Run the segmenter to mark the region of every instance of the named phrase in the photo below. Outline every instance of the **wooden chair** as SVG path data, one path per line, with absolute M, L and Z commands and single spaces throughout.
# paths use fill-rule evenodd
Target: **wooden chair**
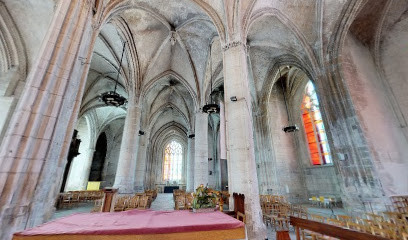
M 408 233 L 402 233 L 402 236 L 403 240 L 408 240 Z
M 234 203 L 234 211 L 236 215 L 238 212 L 245 213 L 245 203 L 244 205 L 245 199 L 245 195 L 243 194 L 233 193 Z
M 126 206 L 127 198 L 125 197 L 118 197 L 116 200 L 114 208 L 113 206 L 113 211 L 118 212 L 120 212 L 124 210 Z
M 393 222 L 395 223 L 397 219 L 402 219 L 402 214 L 397 212 L 383 212 L 384 217 L 388 219 L 389 222 Z
M 343 227 L 347 225 L 347 223 L 342 222 L 344 221 L 338 221 L 340 220 L 328 218 L 327 221 L 328 224 L 335 225 L 333 226 Z
M 377 228 L 379 227 L 373 227 L 372 225 L 371 230 L 371 234 L 374 235 L 383 237 L 388 238 L 389 238 L 388 233 L 388 232 L 383 229 Z
M 244 213 L 238 212 L 237 213 L 237 219 L 243 222 L 244 223 L 246 223 L 246 217 Z
M 80 201 L 80 192 L 78 191 L 73 191 L 71 197 L 71 201 L 70 199 L 71 206 L 73 205 L 78 206 L 78 205 Z
M 301 239 L 304 240 L 317 240 L 317 235 L 319 234 L 310 231 L 304 230 L 302 228 L 301 233 Z
M 147 209 L 148 207 L 148 199 L 150 199 L 146 196 L 141 196 L 143 197 L 139 197 L 139 200 L 138 209 Z
M 319 206 L 324 207 L 325 207 L 325 197 L 323 196 L 319 196 L 318 201 Z
M 193 202 L 194 200 L 194 195 L 193 197 L 192 193 L 186 193 L 185 198 L 185 207 L 183 208 L 188 209 L 192 209 Z
M 337 215 L 337 218 L 338 220 L 343 222 L 344 223 L 350 222 L 352 221 L 352 217 L 345 215 Z
M 175 204 L 175 210 L 181 210 L 185 209 L 186 202 L 185 197 L 184 195 L 178 195 L 177 197 L 176 195 Z
M 91 212 L 101 212 L 102 210 L 102 206 L 103 200 L 101 199 L 97 199 L 99 200 L 95 200 L 93 210 L 92 208 Z
M 61 206 L 62 208 L 67 207 L 71 207 L 71 202 L 72 194 L 70 193 L 65 193 L 62 195 L 61 202 Z
M 221 196 L 224 202 L 224 204 L 228 205 L 229 207 L 229 201 L 230 195 L 228 191 L 221 191 Z
M 372 226 L 377 227 L 378 227 L 378 225 L 375 221 L 366 219 L 363 219 L 363 221 L 364 225 L 371 228 Z
M 376 214 L 370 213 L 366 213 L 368 219 L 371 220 L 375 221 L 376 222 L 381 222 L 385 221 L 384 217 Z
M 315 221 L 323 223 L 325 222 L 325 217 L 318 215 L 314 214 L 310 214 L 310 218 L 308 219 Z
M 125 211 L 130 210 L 137 209 L 139 205 L 139 199 L 140 197 L 136 195 L 137 196 L 134 196 L 130 199 L 129 200 L 127 205 L 125 209 L 124 209 Z
M 312 196 L 311 198 L 312 204 L 312 206 L 318 206 L 319 202 L 319 201 L 316 196 Z
M 346 224 L 349 229 L 357 231 L 365 232 L 365 226 L 352 222 L 347 222 Z
M 320 235 L 321 237 L 321 235 L 312 231 L 308 230 L 302 230 L 301 236 L 302 234 L 303 238 L 303 239 L 312 240 L 317 240 Z M 310 214 L 309 217 L 310 220 L 318 222 L 325 223 L 325 218 L 322 216 L 314 214 Z
M 290 207 L 288 204 L 282 203 L 280 204 L 279 204 L 278 216 L 274 217 L 274 220 L 277 224 L 280 230 L 289 230 L 290 222 L 289 218 L 290 214 Z
M 273 204 L 270 202 L 264 202 L 263 207 L 263 219 L 265 224 L 268 225 L 268 222 L 271 226 L 273 222 L 273 220 L 272 222 L 273 217 L 276 213 L 274 211 L 274 204 Z

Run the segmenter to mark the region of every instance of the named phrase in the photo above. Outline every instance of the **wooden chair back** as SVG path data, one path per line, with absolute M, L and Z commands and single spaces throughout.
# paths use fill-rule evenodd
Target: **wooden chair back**
M 345 222 L 343 223 L 351 222 L 353 220 L 351 216 L 343 215 L 337 215 L 337 219 L 340 221 Z
M 245 200 L 245 195 L 243 194 L 233 193 L 234 203 L 234 209 L 235 215 L 238 212 L 245 213 L 245 204 L 244 206 Z
M 194 200 L 194 196 L 190 193 L 187 193 L 185 197 L 185 209 L 192 209 L 192 205 Z
M 125 210 L 137 209 L 139 204 L 139 199 L 140 197 L 136 195 L 137 196 L 134 196 L 130 199 L 129 200 L 127 206 Z
M 176 195 L 175 206 L 175 210 L 180 210 L 184 209 L 186 204 L 186 200 L 185 195 L 178 195 L 177 197 Z
M 149 198 L 146 196 L 141 196 L 143 197 L 139 197 L 139 200 L 138 209 L 147 209 L 148 207 L 148 202 Z
M 314 214 L 310 214 L 310 220 L 311 220 L 323 223 L 325 222 L 325 217 L 318 215 Z

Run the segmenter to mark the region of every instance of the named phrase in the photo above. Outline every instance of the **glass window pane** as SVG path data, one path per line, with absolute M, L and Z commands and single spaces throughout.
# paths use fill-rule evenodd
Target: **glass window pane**
M 311 159 L 314 165 L 327 164 L 332 164 L 332 159 L 330 153 L 330 148 L 327 142 L 327 137 L 319 106 L 319 102 L 317 94 L 314 86 L 312 82 L 313 81 L 309 81 L 305 88 L 305 92 L 302 105 L 302 115 Z
M 175 141 L 171 141 L 166 147 L 164 151 L 165 151 L 163 162 L 163 180 L 172 182 L 175 181 L 180 181 L 182 176 L 182 168 L 183 150 L 181 144 Z

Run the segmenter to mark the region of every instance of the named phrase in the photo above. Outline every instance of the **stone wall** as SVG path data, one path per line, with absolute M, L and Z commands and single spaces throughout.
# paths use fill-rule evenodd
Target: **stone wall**
M 347 60 L 344 73 L 357 114 L 361 124 L 363 133 L 366 137 L 370 150 L 370 154 L 372 158 L 384 191 L 387 196 L 393 195 L 404 194 L 408 193 L 408 175 L 405 173 L 408 166 L 408 157 L 407 140 L 392 110 L 389 97 L 383 85 L 382 80 L 369 49 L 350 34 L 347 39 L 345 57 Z M 398 83 L 403 86 L 403 82 Z M 397 81 L 397 78 L 392 81 Z M 368 178 L 367 181 L 372 181 Z

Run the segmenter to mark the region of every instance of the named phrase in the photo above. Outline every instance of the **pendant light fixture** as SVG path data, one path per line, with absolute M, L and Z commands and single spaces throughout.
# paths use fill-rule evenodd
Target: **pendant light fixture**
M 122 57 L 121 55 L 120 64 L 118 70 L 117 77 L 115 81 L 115 84 L 114 91 L 109 91 L 104 93 L 100 95 L 100 100 L 101 100 L 107 105 L 112 106 L 119 107 L 123 105 L 127 102 L 127 99 L 116 92 L 120 74 L 121 69 L 123 60 L 126 43 L 126 40 L 123 44 Z
M 210 45 L 210 86 L 210 93 L 209 98 L 210 96 L 210 102 L 203 106 L 203 112 L 210 114 L 213 113 L 217 113 L 221 110 L 220 109 L 219 105 L 213 102 L 212 93 L 213 95 L 212 88 L 213 88 L 212 83 L 212 49 L 212 45 Z
M 286 133 L 295 132 L 299 130 L 299 129 L 295 123 L 295 125 L 291 125 L 291 122 L 289 113 L 288 106 L 286 98 L 285 90 L 281 73 L 281 68 L 279 63 L 279 72 L 282 90 L 285 104 L 286 110 L 287 113 L 289 126 L 283 128 L 282 130 Z

